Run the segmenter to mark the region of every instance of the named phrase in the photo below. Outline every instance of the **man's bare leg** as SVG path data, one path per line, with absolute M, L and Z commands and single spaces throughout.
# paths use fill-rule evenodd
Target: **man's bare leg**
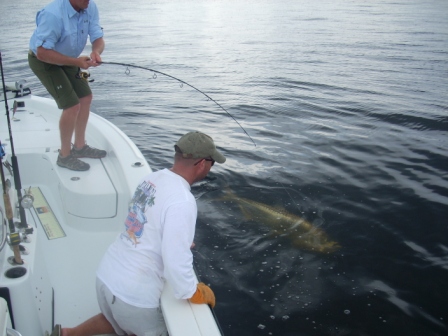
M 90 108 L 92 100 L 92 93 L 90 95 L 79 99 L 80 103 L 79 113 L 76 121 L 74 130 L 75 134 L 75 140 L 74 142 L 75 148 L 79 149 L 83 148 L 86 142 L 85 139 L 86 129 L 89 117 L 90 112 Z
M 76 121 L 77 121 L 80 108 L 80 103 L 74 106 L 63 110 L 60 119 L 59 123 L 61 144 L 60 155 L 63 157 L 70 155 L 71 149 L 71 142 L 72 138 L 75 128 Z
M 74 328 L 63 328 L 61 332 L 61 336 L 89 336 L 98 335 L 111 334 L 115 335 L 115 332 L 112 326 L 108 321 L 102 313 L 101 313 L 87 320 Z

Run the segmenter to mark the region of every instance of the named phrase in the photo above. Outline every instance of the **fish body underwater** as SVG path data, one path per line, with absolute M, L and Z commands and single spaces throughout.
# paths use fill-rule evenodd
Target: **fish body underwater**
M 247 220 L 261 223 L 271 228 L 271 235 L 284 236 L 288 238 L 295 247 L 312 252 L 325 253 L 330 253 L 339 249 L 340 245 L 329 237 L 325 231 L 315 226 L 306 220 L 294 214 L 287 212 L 286 209 L 273 207 L 250 199 L 239 197 L 228 190 L 223 199 L 234 202 L 240 207 L 242 213 Z

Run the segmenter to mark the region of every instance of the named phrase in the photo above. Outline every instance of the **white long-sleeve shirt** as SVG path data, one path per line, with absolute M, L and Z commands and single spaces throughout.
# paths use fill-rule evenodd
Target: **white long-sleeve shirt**
M 116 297 L 131 305 L 144 308 L 158 308 L 165 278 L 172 285 L 176 299 L 190 299 L 196 291 L 197 281 L 193 268 L 193 258 L 191 247 L 194 238 L 197 213 L 197 206 L 189 184 L 185 179 L 167 169 L 149 174 L 144 178 L 137 188 L 130 205 L 128 215 L 125 222 L 125 230 L 108 249 L 100 264 L 97 275 Z

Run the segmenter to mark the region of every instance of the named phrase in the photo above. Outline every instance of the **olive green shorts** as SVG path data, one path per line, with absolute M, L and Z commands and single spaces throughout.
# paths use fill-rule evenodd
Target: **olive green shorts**
M 28 61 L 31 69 L 39 79 L 54 99 L 60 109 L 66 109 L 74 106 L 79 103 L 79 99 L 87 96 L 92 93 L 87 80 L 76 78 L 79 68 L 74 66 L 63 66 L 55 65 L 43 62 L 37 59 L 35 55 L 30 51 L 28 55 Z

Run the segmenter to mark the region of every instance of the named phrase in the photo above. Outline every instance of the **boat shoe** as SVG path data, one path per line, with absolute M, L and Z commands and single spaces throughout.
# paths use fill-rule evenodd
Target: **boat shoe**
M 96 158 L 94 159 L 104 158 L 107 154 L 108 153 L 104 150 L 97 149 L 86 144 L 83 148 L 79 149 L 77 149 L 73 146 L 71 150 L 71 155 L 75 158 Z
M 61 167 L 76 171 L 84 171 L 89 170 L 90 166 L 90 165 L 74 157 L 73 154 L 71 154 L 64 158 L 59 155 L 58 156 L 57 161 L 57 165 Z

